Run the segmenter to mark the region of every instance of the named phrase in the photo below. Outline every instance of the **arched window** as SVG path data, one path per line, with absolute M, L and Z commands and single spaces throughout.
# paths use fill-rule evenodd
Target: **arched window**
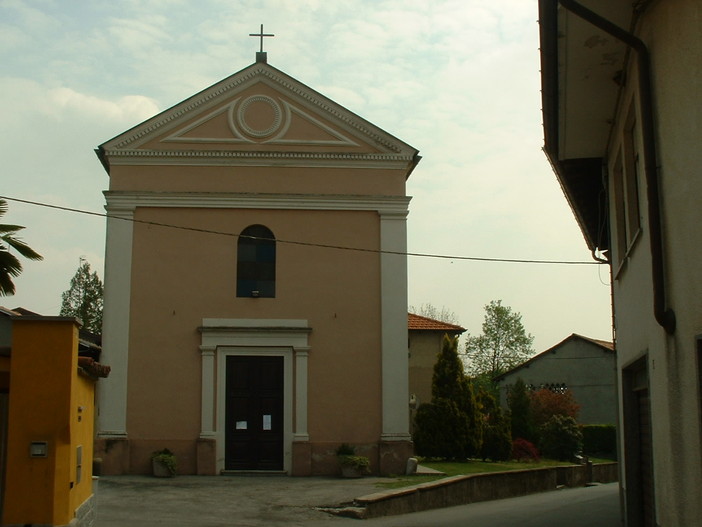
M 276 251 L 276 242 L 273 233 L 266 227 L 262 225 L 251 225 L 241 232 L 238 240 L 237 263 L 237 297 L 266 297 L 271 298 L 275 297 Z

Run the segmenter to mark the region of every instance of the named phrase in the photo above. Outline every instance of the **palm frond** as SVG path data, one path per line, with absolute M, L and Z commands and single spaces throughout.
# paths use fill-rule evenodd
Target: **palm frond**
M 8 234 L 7 234 L 0 237 L 0 240 L 18 252 L 24 257 L 33 260 L 38 261 L 43 260 L 43 256 L 36 252 L 23 241 Z
M 13 295 L 15 292 L 15 287 L 11 278 L 19 276 L 22 270 L 21 262 L 12 254 L 4 250 L 0 250 L 0 296 Z
M 25 228 L 26 227 L 16 225 L 2 224 L 0 224 L 0 233 L 15 233 Z

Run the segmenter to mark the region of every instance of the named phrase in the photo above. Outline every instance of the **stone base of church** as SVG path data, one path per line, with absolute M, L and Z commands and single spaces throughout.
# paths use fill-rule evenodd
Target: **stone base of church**
M 405 474 L 408 459 L 413 456 L 414 450 L 414 446 L 412 442 L 408 440 L 401 440 L 397 441 L 381 441 L 379 444 L 379 474 L 382 476 Z
M 310 476 L 313 474 L 312 469 L 312 445 L 306 441 L 297 441 L 292 443 L 292 463 L 290 475 L 295 476 Z
M 129 440 L 125 437 L 116 438 L 112 437 L 99 437 L 95 440 L 94 447 L 94 458 L 100 462 L 96 463 L 100 468 L 100 475 L 118 475 L 130 473 Z
M 405 473 L 407 461 L 413 454 L 413 443 L 408 440 L 392 440 L 375 443 L 363 444 L 349 443 L 354 447 L 356 455 L 368 457 L 370 461 L 370 468 L 371 474 L 385 476 Z M 341 473 L 341 468 L 335 452 L 341 443 L 312 443 L 295 443 L 293 447 L 293 470 L 292 475 L 301 476 L 322 476 L 337 475 Z M 294 469 L 299 466 L 299 470 Z
M 213 438 L 201 438 L 197 440 L 196 453 L 196 465 L 197 475 L 217 475 L 216 464 L 216 440 Z
M 194 441 L 180 440 L 130 440 L 126 438 L 98 438 L 95 443 L 95 457 L 101 460 L 99 464 L 101 475 L 144 474 L 151 474 L 151 454 L 166 447 L 175 453 L 178 463 L 178 474 L 217 475 L 216 456 L 217 444 L 215 438 L 200 438 Z M 291 459 L 288 473 L 292 476 L 331 476 L 341 474 L 341 469 L 335 452 L 341 443 L 335 442 L 319 442 L 297 441 L 292 443 Z M 355 449 L 357 455 L 369 457 L 371 474 L 384 476 L 404 473 L 408 459 L 413 456 L 413 445 L 411 441 L 403 440 L 387 440 L 374 443 L 361 444 L 349 442 Z
M 169 448 L 176 456 L 178 467 L 178 474 L 200 474 L 199 461 L 203 461 L 203 474 L 214 475 L 214 450 L 215 442 L 199 444 L 201 440 L 194 441 L 188 440 L 141 440 L 122 438 L 111 438 L 97 437 L 94 446 L 94 457 L 100 459 L 101 475 L 146 474 L 151 474 L 153 470 L 151 459 L 153 452 Z

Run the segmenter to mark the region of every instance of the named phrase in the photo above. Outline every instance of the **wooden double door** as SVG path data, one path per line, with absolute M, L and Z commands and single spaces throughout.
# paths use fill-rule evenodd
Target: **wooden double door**
M 284 360 L 282 356 L 226 356 L 225 445 L 225 470 L 279 471 L 283 469 L 284 435 Z

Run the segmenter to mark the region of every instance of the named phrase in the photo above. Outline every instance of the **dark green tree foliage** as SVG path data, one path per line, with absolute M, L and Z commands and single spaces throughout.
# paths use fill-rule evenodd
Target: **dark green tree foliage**
M 479 453 L 482 442 L 482 427 L 481 419 L 473 391 L 465 375 L 457 350 L 458 338 L 450 338 L 445 334 L 443 341 L 442 348 L 434 368 L 431 403 L 419 406 L 415 419 L 415 427 L 414 440 L 417 453 L 422 456 L 452 459 L 464 459 Z
M 483 460 L 489 459 L 493 461 L 505 461 L 510 459 L 512 444 L 510 428 L 510 423 L 497 402 L 496 398 L 492 394 L 485 390 L 479 390 L 477 398 L 483 420 L 483 438 L 480 456 Z
M 485 317 L 482 327 L 482 334 L 478 336 L 467 336 L 465 351 L 469 361 L 469 372 L 472 376 L 487 375 L 492 379 L 501 374 L 521 364 L 533 354 L 533 336 L 526 333 L 521 320 L 521 314 L 512 311 L 511 307 L 502 305 L 501 300 L 494 300 L 485 306 Z
M 69 289 L 62 294 L 61 316 L 73 316 L 81 319 L 83 323 L 83 328 L 93 333 L 101 334 L 102 328 L 103 294 L 103 284 L 95 271 L 91 273 L 90 264 L 85 260 L 81 258 L 79 267 L 71 281 Z
M 576 421 L 572 417 L 560 415 L 554 415 L 548 422 L 539 429 L 540 442 L 539 443 L 541 452 L 543 456 L 548 458 L 567 461 L 570 460 L 582 450 L 583 438 L 582 433 Z
M 4 224 L 0 224 L 0 296 L 13 295 L 15 292 L 15 286 L 12 280 L 21 274 L 22 270 L 22 266 L 19 260 L 11 251 L 15 251 L 20 255 L 25 258 L 38 261 L 44 258 L 37 253 L 15 235 L 21 230 L 25 228 L 23 226 Z M 8 205 L 5 199 L 0 199 L 0 217 L 4 216 L 8 209 Z
M 417 454 L 424 457 L 454 460 L 463 460 L 468 457 L 467 446 L 468 427 L 465 413 L 461 411 L 455 402 L 447 399 L 440 399 L 420 405 L 415 416 L 415 430 L 413 437 Z
M 508 394 L 508 403 L 510 414 L 511 429 L 512 439 L 520 438 L 534 443 L 536 434 L 534 428 L 532 415 L 530 405 L 530 397 L 526 386 L 522 379 L 518 378 L 514 385 L 511 388 Z

